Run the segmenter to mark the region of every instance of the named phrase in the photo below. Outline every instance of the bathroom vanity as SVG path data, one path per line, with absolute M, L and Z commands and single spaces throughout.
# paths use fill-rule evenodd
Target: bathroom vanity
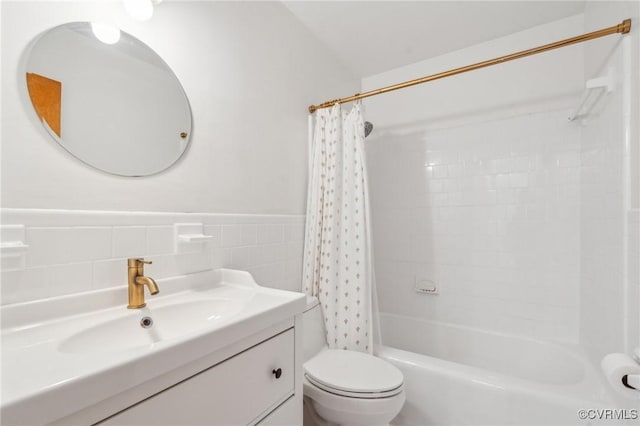
M 306 298 L 301 294 L 265 288 L 256 284 L 249 273 L 229 270 L 218 270 L 158 281 L 160 295 L 147 298 L 147 308 L 126 310 L 126 288 L 123 287 L 3 307 L 2 419 L 5 424 L 112 425 L 227 425 L 262 424 L 293 425 L 302 423 L 301 340 L 300 321 Z
M 243 424 L 298 424 L 294 402 L 291 398 L 294 394 L 294 329 L 288 329 L 192 377 L 100 423 L 102 425 L 139 425 L 142 418 L 147 424 L 166 425 L 191 424 L 195 425 L 214 424 L 230 425 Z

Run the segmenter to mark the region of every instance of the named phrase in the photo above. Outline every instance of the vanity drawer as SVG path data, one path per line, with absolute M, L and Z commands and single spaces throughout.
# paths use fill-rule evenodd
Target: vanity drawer
M 251 424 L 258 421 L 272 409 L 294 393 L 294 329 L 289 329 L 153 396 L 103 421 L 99 425 L 137 426 L 142 425 L 242 425 Z

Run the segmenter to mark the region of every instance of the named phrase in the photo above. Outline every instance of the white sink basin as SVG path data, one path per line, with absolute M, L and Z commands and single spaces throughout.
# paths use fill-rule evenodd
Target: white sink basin
M 108 351 L 110 352 L 121 350 L 134 349 L 151 346 L 160 339 L 155 335 L 156 333 L 142 328 L 139 323 L 140 319 L 129 315 L 128 317 L 116 319 L 95 325 L 74 334 L 60 342 L 59 349 L 62 352 L 73 353 L 84 353 Z
M 218 270 L 159 280 L 160 295 L 146 297 L 147 307 L 135 310 L 127 309 L 127 287 L 122 287 L 0 307 L 2 322 L 2 389 L 1 412 L 4 424 L 46 424 L 120 395 L 123 390 L 146 384 L 194 363 L 215 352 L 222 353 L 228 347 L 269 327 L 289 321 L 304 309 L 306 299 L 302 294 L 260 287 L 246 271 Z M 148 329 L 141 326 L 141 319 L 149 317 L 153 323 Z
M 213 321 L 218 321 L 232 316 L 241 310 L 243 305 L 242 300 L 228 299 L 215 299 L 197 300 L 174 303 L 159 307 L 154 307 L 152 300 L 148 300 L 148 306 L 142 309 L 123 311 L 122 317 L 92 325 L 62 340 L 58 348 L 61 352 L 76 353 L 87 353 L 120 351 L 143 348 L 150 348 L 156 343 L 180 337 L 197 330 L 209 327 Z

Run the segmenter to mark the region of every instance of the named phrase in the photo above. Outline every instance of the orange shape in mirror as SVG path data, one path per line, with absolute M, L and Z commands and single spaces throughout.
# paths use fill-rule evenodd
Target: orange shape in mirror
M 31 101 L 40 119 L 44 120 L 51 129 L 60 137 L 61 135 L 61 96 L 62 86 L 61 82 L 33 73 L 27 73 L 27 85 Z

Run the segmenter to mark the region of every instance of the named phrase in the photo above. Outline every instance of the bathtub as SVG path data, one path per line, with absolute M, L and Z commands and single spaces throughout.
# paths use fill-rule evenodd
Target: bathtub
M 553 425 L 634 424 L 637 420 L 617 420 L 606 422 L 579 419 L 579 409 L 612 409 L 618 407 L 599 371 L 589 364 L 579 348 L 465 327 L 382 313 L 380 319 L 383 344 L 376 347 L 376 354 L 397 366 L 404 374 L 407 400 L 401 412 L 391 424 L 398 426 L 421 425 Z

